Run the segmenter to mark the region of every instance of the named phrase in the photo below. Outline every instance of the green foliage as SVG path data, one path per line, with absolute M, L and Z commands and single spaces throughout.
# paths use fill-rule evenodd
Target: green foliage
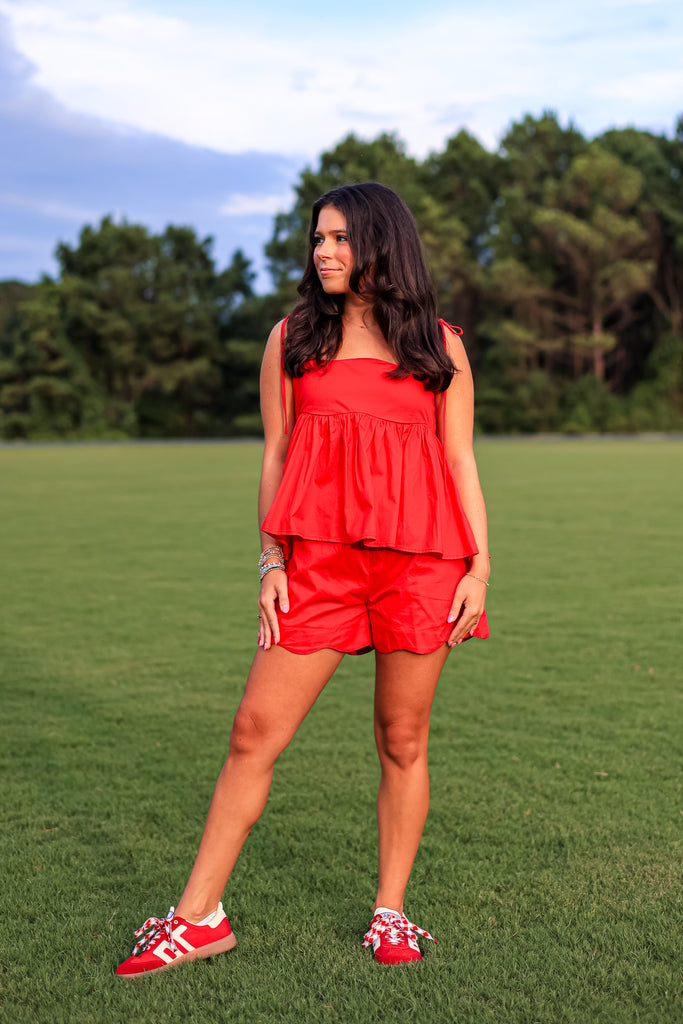
M 514 257 L 530 267 L 534 273 L 542 274 L 545 269 L 543 255 L 539 250 L 533 230 L 532 219 L 537 208 L 543 201 L 543 195 L 548 183 L 562 177 L 568 170 L 573 159 L 585 151 L 588 142 L 571 124 L 565 129 L 559 123 L 554 113 L 546 111 L 537 119 L 527 115 L 522 121 L 512 125 L 502 140 L 499 150 L 501 183 L 494 201 L 490 221 L 490 246 L 495 257 Z
M 104 218 L 98 228 L 84 227 L 77 246 L 58 245 L 59 279 L 29 286 L 16 282 L 0 282 L 0 437 L 17 438 L 52 436 L 204 436 L 259 433 L 258 368 L 271 326 L 291 309 L 306 253 L 306 228 L 312 201 L 342 183 L 378 180 L 398 190 L 414 213 L 434 280 L 441 316 L 462 326 L 477 385 L 477 430 L 502 432 L 679 430 L 683 408 L 680 347 L 683 335 L 683 117 L 671 138 L 630 128 L 610 131 L 592 141 L 548 110 L 538 117 L 526 116 L 508 128 L 497 151 L 489 152 L 465 130 L 448 139 L 443 150 L 416 161 L 392 133 L 367 141 L 350 134 L 300 174 L 291 211 L 278 215 L 266 249 L 274 290 L 267 296 L 254 295 L 251 265 L 239 250 L 224 270 L 214 267 L 211 238 L 199 239 L 191 228 L 169 226 L 162 235 L 151 235 L 144 227 Z
M 601 138 L 601 145 L 618 156 L 623 163 L 637 169 L 642 176 L 643 188 L 639 206 L 643 222 L 647 229 L 649 250 L 656 269 L 650 293 L 653 304 L 673 334 L 683 335 L 683 134 L 681 117 L 673 138 L 658 136 L 632 128 L 608 132 Z
M 9 280 L 0 282 L 0 339 L 4 334 L 8 325 L 16 314 L 16 310 L 19 304 L 29 298 L 35 286 L 18 281 Z
M 433 277 L 439 309 L 446 319 L 462 325 L 471 341 L 471 352 L 475 354 L 476 323 L 480 319 L 488 258 L 487 245 L 491 213 L 500 181 L 501 162 L 499 157 L 486 151 L 477 140 L 463 130 L 448 141 L 443 153 L 430 155 L 420 169 L 421 198 L 413 208 Z
M 244 302 L 253 301 L 253 274 L 241 251 L 235 253 L 231 266 L 217 274 L 211 255 L 212 239 L 198 240 L 191 228 L 168 227 L 161 236 L 150 235 L 144 227 L 104 218 L 98 229 L 84 227 L 77 247 L 60 244 L 56 252 L 62 274 L 58 282 L 44 281 L 34 287 L 29 298 L 19 301 L 9 317 L 1 344 L 0 387 L 0 426 L 5 437 L 130 435 L 143 437 L 221 435 L 230 432 L 232 409 L 254 408 L 253 381 L 257 359 L 251 356 L 246 373 L 241 362 L 231 360 L 230 342 L 233 319 Z M 260 335 L 251 348 L 263 345 Z
M 660 344 L 652 353 L 647 366 L 647 376 L 635 386 L 625 400 L 631 429 L 650 431 L 683 431 L 683 337 L 667 333 Z
M 31 297 L 19 303 L 17 314 L 13 316 L 1 344 L 2 360 L 0 364 L 0 422 L 5 438 L 60 435 L 69 436 L 81 429 L 98 435 L 106 427 L 102 413 L 104 396 L 90 373 L 82 354 L 66 335 L 60 312 L 60 296 L 57 286 L 48 280 L 32 288 Z

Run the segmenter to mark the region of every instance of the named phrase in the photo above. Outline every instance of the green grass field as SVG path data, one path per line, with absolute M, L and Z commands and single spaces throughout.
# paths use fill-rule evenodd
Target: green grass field
M 225 905 L 239 943 L 234 953 L 133 982 L 114 978 L 115 964 L 133 948 L 133 929 L 177 900 L 191 864 L 256 639 L 255 499 L 260 453 L 258 444 L 0 448 L 1 594 L 0 635 L 3 911 L 0 939 L 0 1011 L 3 1021 L 69 1024 L 199 1022 L 427 1022 L 549 1024 L 683 1021 L 681 962 L 683 856 L 682 573 L 683 443 L 481 441 L 477 455 L 490 512 L 493 577 L 488 606 L 493 638 L 454 650 L 442 679 L 434 710 L 431 749 L 432 807 L 405 904 L 409 916 L 441 940 L 415 968 L 380 969 L 360 946 L 376 884 L 374 802 L 378 768 L 372 737 L 372 657 L 347 658 L 276 768 L 274 791 L 226 890 Z

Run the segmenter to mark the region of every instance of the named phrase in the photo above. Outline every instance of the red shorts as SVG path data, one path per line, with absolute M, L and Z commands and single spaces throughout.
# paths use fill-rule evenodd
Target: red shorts
M 465 560 L 445 560 L 435 556 L 332 542 L 294 540 L 287 568 L 290 609 L 287 614 L 278 609 L 280 645 L 294 653 L 304 654 L 327 648 L 355 655 L 374 649 L 382 653 L 405 650 L 417 653 L 430 653 L 446 642 L 454 625 L 447 620 L 456 587 L 467 568 Z M 484 612 L 473 635 L 484 638 L 490 636 Z

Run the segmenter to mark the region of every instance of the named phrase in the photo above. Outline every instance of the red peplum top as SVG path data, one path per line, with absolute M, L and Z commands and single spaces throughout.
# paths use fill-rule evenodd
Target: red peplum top
M 287 557 L 292 538 L 362 544 L 410 552 L 429 553 L 447 559 L 462 559 L 477 553 L 476 541 L 461 505 L 457 489 L 436 431 L 435 395 L 412 377 L 393 381 L 385 375 L 397 365 L 377 358 L 334 359 L 322 367 L 315 364 L 293 382 L 295 420 L 281 482 L 261 528 L 282 543 Z

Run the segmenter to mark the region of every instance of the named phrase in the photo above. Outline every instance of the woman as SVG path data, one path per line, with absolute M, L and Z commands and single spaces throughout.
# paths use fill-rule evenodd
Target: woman
M 438 680 L 450 650 L 471 636 L 488 636 L 484 604 L 489 574 L 486 516 L 472 448 L 473 388 L 460 331 L 437 319 L 433 294 L 413 218 L 400 197 L 382 185 L 371 183 L 336 188 L 313 204 L 308 258 L 295 309 L 269 336 L 260 376 L 265 445 L 259 496 L 261 543 L 258 647 L 231 733 L 228 757 L 217 782 L 198 855 L 176 912 L 144 922 L 133 954 L 117 968 L 120 975 L 139 974 L 230 949 L 236 944 L 220 900 L 244 841 L 265 807 L 275 763 L 345 654 L 376 650 L 375 734 L 381 769 L 378 800 L 379 882 L 369 930 L 363 940 L 380 963 L 402 963 L 421 959 L 416 934 L 432 937 L 404 917 L 403 898 L 426 818 L 429 792 L 427 754 L 430 711 Z

